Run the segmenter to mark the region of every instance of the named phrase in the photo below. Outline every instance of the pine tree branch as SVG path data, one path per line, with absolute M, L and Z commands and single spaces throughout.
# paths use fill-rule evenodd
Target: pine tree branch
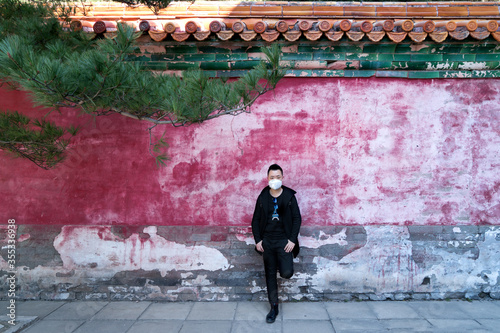
M 208 116 L 202 121 L 214 119 L 226 115 L 231 115 L 235 116 L 242 113 L 247 113 L 250 111 L 246 111 L 260 96 L 271 90 L 266 90 L 259 93 L 249 102 L 239 107 L 228 110 L 221 111 Z M 142 120 L 150 122 L 156 125 L 166 124 L 183 126 L 187 123 L 186 121 L 180 122 L 176 121 L 172 119 L 166 120 L 155 119 L 151 117 L 144 117 L 138 116 L 122 110 L 113 109 L 109 111 L 111 111 L 137 120 Z M 165 114 L 162 118 L 166 116 Z
M 54 149 L 53 144 L 45 144 L 37 142 L 11 142 L 1 141 L 0 143 L 9 151 L 22 157 L 26 158 L 41 168 L 47 170 L 51 168 L 64 159 L 63 154 L 64 150 L 61 150 L 58 158 L 54 159 L 49 159 L 43 156 L 48 152 L 48 149 Z M 27 147 L 26 144 L 36 146 L 34 147 Z M 21 148 L 15 145 L 17 144 L 23 145 Z
M 39 74 L 38 72 L 34 75 L 25 70 L 9 53 L 8 56 L 21 73 L 28 77 L 28 81 L 35 82 L 42 91 L 58 95 L 62 99 L 55 104 L 59 107 L 80 107 L 86 109 L 85 104 L 91 103 L 96 107 L 94 100 L 102 95 L 103 91 L 112 91 L 120 86 L 120 84 L 105 88 L 107 78 L 110 76 L 103 73 L 109 72 L 124 55 L 124 47 L 119 53 L 115 55 L 115 59 L 110 64 L 106 64 L 105 70 L 98 73 L 102 79 L 98 89 L 91 97 L 83 93 L 81 97 L 71 93 L 62 93 L 50 85 L 55 80 L 44 82 L 37 78 Z M 223 115 L 234 115 L 245 111 L 258 97 L 271 90 L 269 87 L 269 80 L 266 80 L 266 84 L 261 91 L 252 90 L 248 92 L 255 95 L 249 102 L 235 108 L 228 109 L 224 104 L 222 110 L 214 110 L 215 114 L 212 113 L 207 116 L 200 115 L 198 119 L 191 119 L 192 122 L 200 122 L 216 118 Z M 145 120 L 157 124 L 169 124 L 184 125 L 191 121 L 176 121 L 171 118 L 168 120 L 159 120 L 152 117 L 147 117 L 135 114 L 127 110 L 122 110 L 112 106 L 111 110 L 128 117 L 139 120 Z M 205 87 L 200 78 L 198 83 L 199 93 L 198 105 L 203 106 L 207 100 L 207 96 L 204 97 Z M 96 111 L 96 113 L 101 115 L 106 113 Z M 156 111 L 151 114 L 160 113 L 162 111 Z M 276 67 L 273 71 L 277 71 Z
M 230 82 L 226 79 L 210 79 L 201 71 L 194 72 L 186 71 L 181 78 L 163 75 L 156 75 L 146 71 L 134 63 L 125 61 L 127 54 L 132 53 L 133 42 L 138 36 L 130 27 L 119 24 L 116 38 L 112 40 L 103 39 L 92 43 L 78 44 L 78 36 L 63 32 L 55 19 L 45 28 L 48 12 L 31 11 L 28 16 L 29 24 L 17 24 L 24 16 L 18 13 L 9 16 L 16 28 L 7 33 L 0 30 L 0 84 L 7 83 L 31 92 L 35 103 L 59 110 L 63 107 L 76 108 L 94 116 L 115 113 L 135 119 L 152 123 L 150 130 L 149 151 L 160 165 L 168 158 L 159 151 L 167 146 L 162 136 L 155 144 L 152 139 L 152 129 L 159 125 L 167 124 L 177 127 L 198 123 L 224 116 L 250 112 L 251 105 L 261 96 L 274 88 L 284 73 L 279 63 L 281 51 L 275 43 L 264 50 L 269 67 L 261 64 L 236 81 Z M 0 137 L 0 147 L 27 158 L 43 168 L 52 167 L 63 159 L 67 143 L 61 139 L 63 131 L 49 124 L 45 127 L 44 120 L 50 115 L 52 110 L 42 118 L 42 123 L 32 123 L 41 128 L 38 132 L 28 128 L 24 119 L 15 121 L 6 117 L 1 125 L 11 135 Z M 0 27 L 8 27 L 10 23 L 0 22 Z M 22 0 L 11 0 L 20 4 Z M 147 0 L 152 2 L 165 0 Z

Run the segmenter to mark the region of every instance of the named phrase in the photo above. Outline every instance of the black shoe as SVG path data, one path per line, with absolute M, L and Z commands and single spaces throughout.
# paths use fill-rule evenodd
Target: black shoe
M 269 323 L 274 323 L 279 313 L 279 304 L 277 303 L 273 303 L 275 304 L 271 304 L 271 309 L 269 313 L 267 314 L 266 318 L 266 322 Z

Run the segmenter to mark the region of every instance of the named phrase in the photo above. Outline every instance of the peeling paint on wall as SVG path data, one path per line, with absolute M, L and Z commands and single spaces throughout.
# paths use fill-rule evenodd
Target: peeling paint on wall
M 437 241 L 434 247 L 430 247 L 423 241 L 416 241 L 421 247 L 425 247 L 426 257 L 440 259 L 430 261 L 428 265 L 423 265 L 423 275 L 430 277 L 431 291 L 435 298 L 445 293 L 441 290 L 445 287 L 452 291 L 462 291 L 465 289 L 470 295 L 483 293 L 499 293 L 498 277 L 500 272 L 500 268 L 498 264 L 500 261 L 499 239 L 500 231 L 500 227 L 489 227 L 484 233 L 484 241 L 480 241 L 476 235 L 466 231 L 455 232 L 457 237 L 462 240 L 444 241 Z
M 295 264 L 295 275 L 289 280 L 283 280 L 282 300 L 319 299 L 427 299 L 500 297 L 500 269 L 497 264 L 500 259 L 500 227 L 454 226 L 354 226 L 322 228 L 304 226 L 300 240 L 305 244 Z M 243 299 L 266 300 L 262 257 L 255 253 L 253 245 L 245 242 L 252 237 L 248 228 L 227 230 L 228 238 L 225 243 L 208 242 L 208 246 L 187 246 L 189 234 L 175 242 L 157 238 L 155 226 L 143 227 L 145 234 L 133 233 L 126 238 L 119 237 L 110 232 L 111 227 L 78 226 L 64 229 L 53 243 L 63 262 L 46 262 L 33 268 L 18 266 L 19 296 L 25 298 L 62 299 L 82 298 L 94 299 L 226 300 Z M 219 234 L 223 231 L 220 227 L 200 227 L 195 233 Z M 2 247 L 0 262 L 0 270 L 6 271 L 6 250 Z M 130 249 L 142 247 L 143 255 L 138 255 Z M 24 256 L 26 248 L 19 246 L 20 257 Z M 0 281 L 5 280 L 6 275 L 0 272 Z M 38 238 L 41 234 L 33 233 L 32 238 Z M 40 246 L 39 251 L 51 250 Z
M 268 165 L 277 161 L 284 169 L 284 184 L 296 190 L 303 218 L 300 240 L 302 246 L 295 277 L 283 283 L 286 299 L 346 298 L 381 299 L 477 297 L 499 298 L 500 184 L 500 147 L 500 80 L 478 80 L 316 79 L 284 79 L 274 92 L 263 96 L 249 114 L 213 120 L 204 124 L 167 130 L 170 160 L 165 169 L 157 169 L 143 145 L 148 142 L 146 125 L 120 116 L 97 119 L 95 127 L 78 117 L 83 129 L 71 144 L 70 157 L 57 170 L 42 171 L 24 160 L 6 160 L 0 171 L 0 205 L 18 224 L 19 297 L 53 299 L 152 299 L 189 300 L 266 299 L 261 256 L 256 255 L 249 225 L 258 193 L 266 184 L 265 175 Z M 20 105 L 27 114 L 35 113 L 21 94 L 1 91 L 0 97 L 11 110 Z M 0 276 L 6 271 L 5 248 L 1 248 Z M 64 123 L 77 118 L 73 111 Z M 122 149 L 116 149 L 116 141 L 123 143 Z
M 356 299 L 384 300 L 388 298 L 393 299 L 500 298 L 500 269 L 498 265 L 500 258 L 500 227 L 455 226 L 352 226 L 323 228 L 304 226 L 300 238 L 305 245 L 295 263 L 295 275 L 289 280 L 281 280 L 283 300 Z M 65 227 L 53 242 L 63 262 L 46 262 L 33 268 L 18 266 L 18 294 L 20 298 L 65 299 L 82 298 L 91 299 L 224 300 L 247 299 L 266 300 L 266 292 L 262 257 L 255 253 L 253 244 L 245 243 L 251 236 L 248 228 L 228 230 L 228 239 L 224 243 L 208 242 L 206 246 L 188 246 L 185 238 L 180 237 L 176 243 L 157 236 L 155 226 L 143 227 L 144 234 L 133 232 L 125 239 L 113 234 L 110 227 Z M 0 262 L 0 276 L 7 271 L 5 240 L 3 239 Z M 216 228 L 199 227 L 191 231 L 197 235 L 221 232 Z M 21 244 L 18 249 L 20 259 L 31 251 Z M 51 251 L 50 244 L 38 247 L 40 252 Z M 44 234 L 33 231 L 30 238 L 39 238 Z M 142 248 L 142 256 L 132 250 Z
M 93 274 L 101 277 L 106 275 L 111 276 L 118 271 L 136 270 L 140 269 L 147 270 L 159 270 L 162 276 L 173 270 L 189 271 L 194 270 L 227 270 L 230 266 L 226 258 L 217 250 L 203 246 L 187 246 L 166 240 L 157 235 L 157 228 L 153 226 L 145 228 L 144 232 L 150 237 L 142 238 L 137 234 L 133 234 L 124 240 L 112 233 L 109 227 L 92 227 L 64 226 L 61 233 L 54 241 L 54 246 L 61 256 L 65 270 L 82 269 L 91 269 Z
M 319 269 L 314 273 L 305 272 L 298 275 L 298 279 L 306 281 L 314 290 L 354 293 L 379 293 L 383 290 L 394 293 L 414 289 L 413 279 L 417 272 L 411 258 L 411 244 L 408 233 L 403 228 L 387 227 L 369 227 L 365 227 L 367 234 L 367 242 L 363 247 L 348 254 L 338 261 L 319 256 L 315 258 L 314 262 Z
M 346 237 L 346 228 L 344 228 L 337 234 L 333 235 L 329 235 L 325 234 L 321 229 L 318 237 L 303 237 L 305 236 L 299 238 L 300 244 L 303 247 L 314 248 L 318 248 L 325 245 L 330 245 L 337 244 L 341 246 L 347 245 Z
M 335 244 L 342 245 L 347 245 L 346 238 L 346 228 L 344 228 L 337 234 L 333 235 L 329 235 L 325 234 L 321 229 L 319 232 L 319 236 L 317 237 L 303 236 L 299 234 L 298 239 L 301 247 L 314 248 L 318 248 L 325 245 L 331 245 Z M 247 236 L 239 233 L 236 237 L 240 241 L 244 242 L 248 245 L 255 244 L 253 236 Z
M 395 79 L 303 79 L 285 78 L 274 92 L 264 95 L 252 108 L 252 113 L 233 117 L 222 117 L 203 124 L 167 130 L 170 160 L 166 168 L 158 170 L 143 145 L 148 141 L 145 124 L 117 116 L 97 119 L 95 128 L 81 120 L 82 130 L 75 140 L 67 162 L 54 171 L 39 170 L 22 160 L 9 160 L 0 171 L 3 190 L 18 196 L 0 196 L 0 206 L 11 208 L 15 218 L 22 224 L 65 224 L 69 221 L 83 225 L 134 225 L 146 223 L 153 225 L 248 225 L 257 195 L 265 184 L 265 173 L 269 164 L 277 162 L 285 169 L 284 183 L 296 190 L 305 223 L 311 225 L 382 225 L 500 224 L 500 198 L 497 189 L 500 177 L 494 166 L 500 163 L 496 150 L 500 141 L 500 121 L 497 110 L 500 83 L 496 80 L 419 80 L 411 81 Z M 125 149 L 114 150 L 117 139 Z M 113 177 L 98 171 L 107 169 Z M 1 98 L 7 96 L 5 90 L 0 90 Z M 6 107 L 17 107 L 13 100 Z M 26 113 L 36 112 L 24 106 Z M 141 168 L 141 174 L 130 172 Z M 9 177 L 14 171 L 19 177 Z M 31 208 L 26 211 L 27 199 Z

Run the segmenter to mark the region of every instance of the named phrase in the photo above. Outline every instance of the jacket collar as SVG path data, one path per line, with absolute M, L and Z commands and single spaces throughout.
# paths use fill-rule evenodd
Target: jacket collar
M 288 202 L 296 192 L 292 189 L 285 186 L 282 186 L 283 190 L 283 193 L 281 194 L 282 198 L 282 202 Z M 267 186 L 261 191 L 261 195 L 265 193 L 270 191 L 270 187 L 268 186 Z

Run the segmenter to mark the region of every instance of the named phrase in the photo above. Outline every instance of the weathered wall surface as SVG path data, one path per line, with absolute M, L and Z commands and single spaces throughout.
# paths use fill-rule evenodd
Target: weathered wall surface
M 496 170 L 500 162 L 499 80 L 443 80 L 284 78 L 276 91 L 261 98 L 250 114 L 218 119 L 205 124 L 168 130 L 170 163 L 158 170 L 148 152 L 148 125 L 123 117 L 98 118 L 94 123 L 81 117 L 82 132 L 73 141 L 69 160 L 53 171 L 44 171 L 24 160 L 10 159 L 2 152 L 0 199 L 3 220 L 1 274 L 8 270 L 6 261 L 7 219 L 14 218 L 18 227 L 18 296 L 24 298 L 83 298 L 196 300 L 265 298 L 262 259 L 254 252 L 249 225 L 256 197 L 265 183 L 265 173 L 269 164 L 277 162 L 285 169 L 284 183 L 298 191 L 297 195 L 303 216 L 302 249 L 293 279 L 283 282 L 285 299 L 358 298 L 385 299 L 499 296 L 500 174 Z M 3 108 L 35 113 L 27 105 L 24 95 L 2 89 L 0 93 Z
M 353 225 L 386 224 L 409 225 L 500 224 L 500 173 L 496 172 L 499 164 L 500 115 L 498 111 L 500 82 L 496 80 L 429 80 L 415 81 L 392 79 L 283 79 L 276 91 L 263 96 L 251 114 L 223 118 L 184 128 L 168 128 L 167 138 L 171 160 L 166 168 L 157 169 L 148 152 L 148 124 L 117 116 L 98 118 L 94 123 L 86 117 L 79 119 L 83 130 L 74 140 L 68 160 L 54 171 L 44 171 L 24 160 L 10 160 L 2 153 L 0 206 L 9 208 L 4 212 L 22 224 L 133 225 L 226 225 L 248 226 L 256 196 L 264 185 L 267 166 L 276 161 L 285 169 L 284 184 L 296 189 L 306 225 Z M 3 107 L 8 109 L 27 102 L 20 95 L 2 89 Z
M 17 243 L 18 287 L 17 296 L 24 299 L 81 299 L 140 300 L 149 299 L 175 301 L 198 300 L 266 300 L 265 283 L 261 257 L 254 252 L 254 245 L 249 228 L 240 227 L 166 226 L 123 227 L 111 226 L 41 226 L 28 225 L 18 227 L 21 238 Z M 342 300 L 361 299 L 382 300 L 468 298 L 500 298 L 499 271 L 498 265 L 499 259 L 500 226 L 387 226 L 305 226 L 300 235 L 301 253 L 295 263 L 295 275 L 289 280 L 282 280 L 281 299 L 286 300 Z M 9 270 L 3 258 L 0 262 L 2 274 Z M 6 259 L 5 240 L 3 236 L 1 256 Z

